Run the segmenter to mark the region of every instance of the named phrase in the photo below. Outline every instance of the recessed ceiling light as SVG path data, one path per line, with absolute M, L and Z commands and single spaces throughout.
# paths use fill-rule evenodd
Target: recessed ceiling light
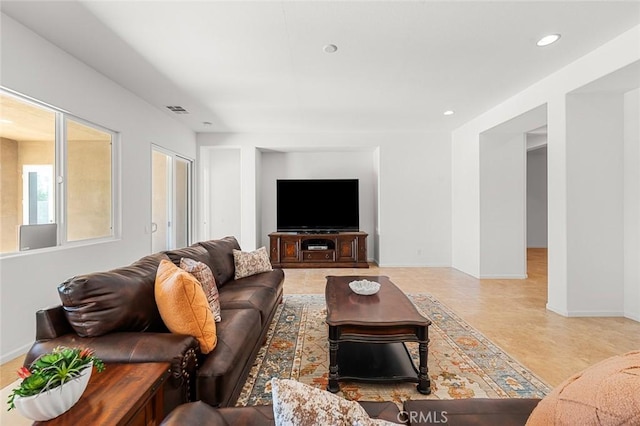
M 336 45 L 332 44 L 328 44 L 323 47 L 323 51 L 326 53 L 335 53 L 337 50 L 338 49 Z
M 551 34 L 543 37 L 537 42 L 537 46 L 542 47 L 549 45 L 559 40 L 561 36 L 560 34 Z
M 454 114 L 454 111 L 452 110 L 448 110 L 443 113 L 445 116 L 449 116 Z

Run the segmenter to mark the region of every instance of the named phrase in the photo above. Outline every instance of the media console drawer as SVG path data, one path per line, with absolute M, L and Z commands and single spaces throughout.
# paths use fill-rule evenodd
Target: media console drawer
M 335 260 L 335 250 L 308 250 L 303 252 L 303 260 L 306 261 L 331 262 Z
M 310 233 L 275 232 L 270 234 L 270 260 L 273 267 L 280 268 L 310 268 L 317 267 L 321 268 L 334 267 L 368 268 L 366 243 L 367 233 L 363 232 Z

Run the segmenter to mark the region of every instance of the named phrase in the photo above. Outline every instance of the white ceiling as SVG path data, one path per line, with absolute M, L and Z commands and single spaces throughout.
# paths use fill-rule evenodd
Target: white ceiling
M 181 105 L 190 113 L 174 116 L 197 132 L 370 132 L 449 131 L 640 23 L 640 3 L 636 1 L 498 1 L 494 2 L 474 1 L 234 1 L 1 1 L 2 11 L 164 111 L 166 105 Z M 536 40 L 547 33 L 562 33 L 560 42 L 544 48 L 535 47 Z M 338 45 L 338 52 L 326 55 L 321 48 L 329 42 Z M 456 114 L 447 118 L 441 113 L 451 108 Z

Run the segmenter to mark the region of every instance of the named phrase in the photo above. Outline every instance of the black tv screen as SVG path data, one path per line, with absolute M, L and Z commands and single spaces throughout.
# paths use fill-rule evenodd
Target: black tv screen
M 277 180 L 277 231 L 282 232 L 324 232 L 359 231 L 359 179 L 321 179 L 319 180 Z

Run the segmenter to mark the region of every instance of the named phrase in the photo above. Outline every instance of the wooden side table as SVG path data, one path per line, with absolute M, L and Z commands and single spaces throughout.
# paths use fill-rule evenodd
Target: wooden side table
M 89 425 L 93 426 L 104 425 L 158 425 L 164 417 L 163 402 L 163 385 L 169 374 L 170 363 L 166 362 L 152 363 L 106 364 L 105 370 L 101 373 L 93 372 L 86 390 L 79 401 L 68 411 L 60 416 L 47 422 L 36 422 L 35 425 Z

